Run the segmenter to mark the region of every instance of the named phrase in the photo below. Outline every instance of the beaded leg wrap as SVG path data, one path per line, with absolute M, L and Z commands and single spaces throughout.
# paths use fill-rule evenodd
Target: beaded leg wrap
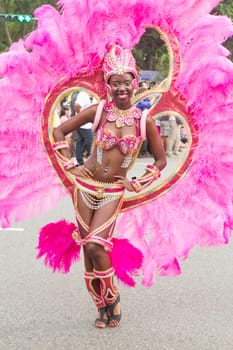
M 116 287 L 114 284 L 113 279 L 115 271 L 113 267 L 111 267 L 107 270 L 103 271 L 98 271 L 94 269 L 94 271 L 95 277 L 100 279 L 100 286 L 101 296 L 104 301 L 105 301 L 106 305 L 110 304 L 114 302 L 118 296 L 118 291 Z
M 84 238 L 81 238 L 78 230 L 74 232 L 72 236 L 76 243 L 80 245 L 85 245 L 90 242 L 92 242 L 104 246 L 105 251 L 108 251 L 112 249 L 111 237 L 113 232 L 114 227 L 114 223 L 123 203 L 123 197 L 124 189 L 118 186 L 111 184 L 107 184 L 101 183 L 87 179 L 83 179 L 81 180 L 77 178 L 76 181 L 79 187 L 76 187 L 73 194 L 73 200 L 75 204 L 76 210 L 76 219 L 79 224 L 85 231 L 90 233 Z M 81 216 L 77 208 L 77 191 L 81 191 L 80 192 L 85 204 L 86 204 L 83 195 L 84 193 L 96 196 L 95 198 L 98 199 L 98 196 L 107 201 L 97 205 L 99 208 L 113 200 L 118 199 L 119 201 L 117 207 L 109 219 L 108 219 L 91 232 L 89 232 L 89 227 L 84 221 Z M 102 231 L 107 229 L 109 227 L 109 231 L 107 239 L 103 238 L 99 235 Z
M 113 267 L 111 267 L 107 270 L 103 271 L 98 271 L 94 269 L 94 275 L 100 279 L 100 288 L 102 299 L 106 302 L 106 306 L 104 310 L 106 310 L 108 315 L 108 325 L 109 327 L 113 327 L 118 326 L 121 319 L 121 312 L 117 314 L 114 313 L 115 308 L 120 301 L 120 296 L 116 287 L 113 282 L 114 272 L 115 272 Z
M 99 293 L 94 289 L 93 282 L 95 280 L 99 278 L 97 277 L 96 277 L 94 272 L 85 272 L 84 275 L 87 290 L 93 300 L 95 305 L 96 305 L 98 310 L 106 306 L 106 303 L 104 299 L 101 294 L 101 287 L 100 289 L 100 293 Z
M 118 186 L 111 184 L 98 183 L 95 181 L 86 180 L 77 178 L 76 181 L 77 186 L 74 191 L 73 198 L 76 208 L 76 219 L 80 226 L 88 233 L 85 238 L 81 238 L 79 230 L 75 231 L 72 236 L 76 243 L 84 246 L 91 242 L 103 246 L 106 251 L 111 250 L 113 246 L 111 238 L 114 227 L 114 223 L 123 203 L 123 197 L 124 189 Z M 100 314 L 100 317 L 96 319 L 96 326 L 102 328 L 107 325 L 109 319 L 106 319 L 106 313 L 109 312 L 109 305 L 112 305 L 112 310 L 109 314 L 113 314 L 114 302 L 119 302 L 119 295 L 117 289 L 114 285 L 113 278 L 115 270 L 111 266 L 108 270 L 102 271 L 93 270 L 92 272 L 85 272 L 84 278 L 85 278 L 87 289 L 93 300 Z M 89 227 L 82 218 L 77 208 L 77 192 L 79 189 L 83 201 L 89 208 L 94 209 L 100 208 L 113 200 L 118 199 L 119 203 L 110 218 L 104 222 L 91 232 Z M 99 234 L 106 229 L 109 230 L 107 239 L 100 236 Z M 96 290 L 98 287 L 94 286 L 93 282 L 97 284 L 99 280 L 99 289 L 100 290 Z M 95 202 L 91 202 L 88 201 L 94 197 Z M 98 203 L 98 200 L 103 200 L 103 202 Z
M 107 326 L 108 322 L 108 318 L 106 318 L 107 308 L 107 306 L 101 292 L 101 287 L 99 286 L 100 288 L 99 293 L 95 288 L 92 282 L 96 281 L 100 283 L 99 279 L 97 278 L 96 277 L 94 272 L 85 272 L 84 276 L 88 292 L 92 298 L 97 308 L 99 313 L 99 317 L 95 320 L 96 327 L 99 328 L 104 328 Z
M 94 269 L 94 271 L 92 272 L 85 272 L 84 275 L 85 280 L 87 289 L 94 302 L 94 303 L 97 307 L 98 310 L 104 307 L 108 304 L 110 304 L 114 302 L 118 295 L 118 291 L 116 287 L 113 282 L 114 272 L 115 272 L 112 266 L 108 270 L 102 271 L 98 271 Z M 100 292 L 96 291 L 93 285 L 93 280 L 99 280 L 100 284 Z

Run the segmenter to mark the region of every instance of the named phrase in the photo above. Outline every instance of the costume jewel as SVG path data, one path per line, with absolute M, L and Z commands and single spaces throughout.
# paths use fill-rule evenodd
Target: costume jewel
M 106 197 L 99 199 L 87 193 L 86 192 L 80 191 L 80 193 L 84 202 L 87 206 L 88 208 L 96 210 L 102 207 L 106 204 L 111 202 L 120 197 L 116 196 L 112 196 Z
M 127 155 L 127 157 L 126 155 L 122 164 L 121 163 L 121 168 L 128 168 L 130 164 L 132 159 L 132 155 Z
M 99 147 L 97 147 L 97 162 L 100 164 L 102 164 L 103 156 L 103 150 Z
M 126 110 L 122 110 L 118 108 L 112 103 L 109 108 L 105 108 L 108 112 L 106 118 L 107 120 L 111 122 L 115 121 L 115 124 L 116 128 L 120 128 L 124 126 L 125 125 L 130 126 L 134 125 L 134 121 L 135 119 L 139 119 L 141 116 L 141 111 L 134 106 L 133 106 Z
M 109 50 L 106 54 L 104 58 L 104 61 L 102 69 L 103 69 L 105 81 L 108 82 L 108 80 L 112 75 L 117 74 L 121 75 L 125 73 L 132 73 L 135 79 L 138 75 L 136 63 L 134 58 L 130 50 L 122 48 L 122 47 L 118 45 L 113 45 L 115 46 L 111 46 Z

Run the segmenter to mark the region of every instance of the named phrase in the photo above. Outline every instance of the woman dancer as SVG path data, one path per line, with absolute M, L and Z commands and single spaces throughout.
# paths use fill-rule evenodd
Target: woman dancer
M 82 111 L 79 115 L 62 124 L 54 130 L 54 147 L 63 161 L 65 169 L 74 175 L 74 184 L 73 199 L 79 231 L 73 238 L 83 246 L 85 263 L 85 278 L 87 289 L 98 308 L 99 314 L 95 322 L 96 327 L 103 328 L 107 325 L 111 327 L 117 326 L 121 320 L 120 299 L 118 291 L 113 281 L 114 272 L 108 252 L 112 245 L 111 240 L 116 218 L 121 208 L 123 201 L 123 195 L 125 190 L 138 192 L 150 184 L 159 177 L 160 172 L 166 165 L 165 154 L 154 121 L 147 114 L 146 110 L 142 112 L 131 104 L 131 98 L 137 85 L 137 68 L 131 52 L 115 44 L 106 54 L 103 63 L 103 72 L 107 90 L 112 97 L 112 101 L 108 103 L 102 101 L 97 105 L 93 105 Z M 87 122 L 93 122 L 93 129 L 96 133 L 96 138 L 92 153 L 83 166 L 78 166 L 70 157 L 67 143 L 65 141 L 65 136 Z M 147 165 L 145 174 L 141 178 L 128 180 L 126 174 L 136 158 L 142 143 L 147 137 L 154 160 L 154 164 Z

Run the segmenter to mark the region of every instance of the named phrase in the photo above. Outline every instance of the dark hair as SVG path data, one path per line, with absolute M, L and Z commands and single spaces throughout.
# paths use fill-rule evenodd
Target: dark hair
M 149 84 L 150 88 L 151 87 L 156 85 L 156 82 L 155 81 L 151 81 Z
M 65 106 L 62 106 L 62 107 L 59 114 L 60 117 L 64 115 L 65 115 L 65 111 L 69 110 L 69 107 Z
M 76 113 L 75 108 L 75 102 L 77 98 L 79 93 L 78 91 L 74 91 L 71 96 L 70 109 L 71 107 L 71 116 L 75 116 Z
M 139 82 L 139 87 L 143 87 L 143 84 L 146 83 L 147 85 L 147 81 L 145 80 Z

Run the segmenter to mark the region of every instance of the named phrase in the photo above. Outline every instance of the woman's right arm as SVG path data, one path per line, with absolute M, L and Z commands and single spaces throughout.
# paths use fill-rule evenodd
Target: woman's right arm
M 73 158 L 72 160 L 68 144 L 64 146 L 62 145 L 59 149 L 60 144 L 65 141 L 65 136 L 73 131 L 77 129 L 84 124 L 90 122 L 93 124 L 98 104 L 92 105 L 81 112 L 76 116 L 71 118 L 54 129 L 53 132 L 54 141 L 55 141 L 54 145 L 59 146 L 55 152 L 59 152 L 65 158 L 62 162 L 64 163 L 64 168 L 66 167 L 73 175 L 87 177 L 91 177 L 93 176 L 91 172 L 83 166 L 76 167 Z
M 96 110 L 98 105 L 96 104 L 97 105 L 92 105 L 89 107 L 80 112 L 77 116 L 71 118 L 54 129 L 53 134 L 53 135 L 55 142 L 61 141 L 65 140 L 65 136 L 73 131 L 77 129 L 84 124 L 90 122 L 94 123 L 94 119 L 96 112 Z

